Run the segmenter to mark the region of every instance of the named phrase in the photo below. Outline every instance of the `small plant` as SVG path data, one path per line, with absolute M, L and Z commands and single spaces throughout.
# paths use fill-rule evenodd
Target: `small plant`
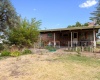
M 13 53 L 12 51 L 10 55 L 14 57 L 20 56 L 22 54 L 18 51 L 14 51 Z
M 80 47 L 79 49 L 78 47 L 76 52 L 78 53 L 77 56 L 81 56 L 81 54 L 80 50 L 81 52 Z
M 31 54 L 33 52 L 31 51 L 32 50 L 26 49 L 21 53 L 24 54 Z
M 10 52 L 6 50 L 5 50 L 1 52 L 1 56 L 10 56 Z

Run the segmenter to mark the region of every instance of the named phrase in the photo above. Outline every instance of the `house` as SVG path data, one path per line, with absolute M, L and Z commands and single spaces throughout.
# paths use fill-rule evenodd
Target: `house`
M 83 46 L 92 46 L 96 47 L 96 41 L 97 37 L 96 39 L 96 33 L 98 33 L 98 31 L 100 28 L 100 26 L 92 26 L 90 27 L 79 27 L 65 28 L 56 29 L 42 30 L 40 32 L 40 42 L 41 46 L 51 45 L 55 47 L 56 46 L 60 47 L 64 46 L 68 47 Z
M 88 22 L 88 27 L 91 27 L 95 25 L 95 22 Z

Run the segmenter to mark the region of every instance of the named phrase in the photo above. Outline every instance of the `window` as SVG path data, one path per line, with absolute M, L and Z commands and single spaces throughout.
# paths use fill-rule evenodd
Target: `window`
M 47 35 L 48 37 L 52 37 L 54 35 L 52 33 L 48 33 Z

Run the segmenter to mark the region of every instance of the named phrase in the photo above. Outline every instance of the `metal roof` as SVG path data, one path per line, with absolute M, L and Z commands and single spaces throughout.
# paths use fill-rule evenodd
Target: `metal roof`
M 90 27 L 77 27 L 65 28 L 52 29 L 42 30 L 39 31 L 41 32 L 48 32 L 61 31 L 65 31 L 76 30 L 80 30 L 91 29 L 95 28 L 96 29 L 100 29 L 100 26 L 92 26 Z

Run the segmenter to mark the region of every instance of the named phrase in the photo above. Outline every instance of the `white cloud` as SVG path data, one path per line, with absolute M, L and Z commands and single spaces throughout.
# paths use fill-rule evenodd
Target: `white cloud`
M 79 5 L 80 8 L 88 8 L 92 6 L 97 4 L 97 1 L 95 0 L 87 0 L 87 1 Z

